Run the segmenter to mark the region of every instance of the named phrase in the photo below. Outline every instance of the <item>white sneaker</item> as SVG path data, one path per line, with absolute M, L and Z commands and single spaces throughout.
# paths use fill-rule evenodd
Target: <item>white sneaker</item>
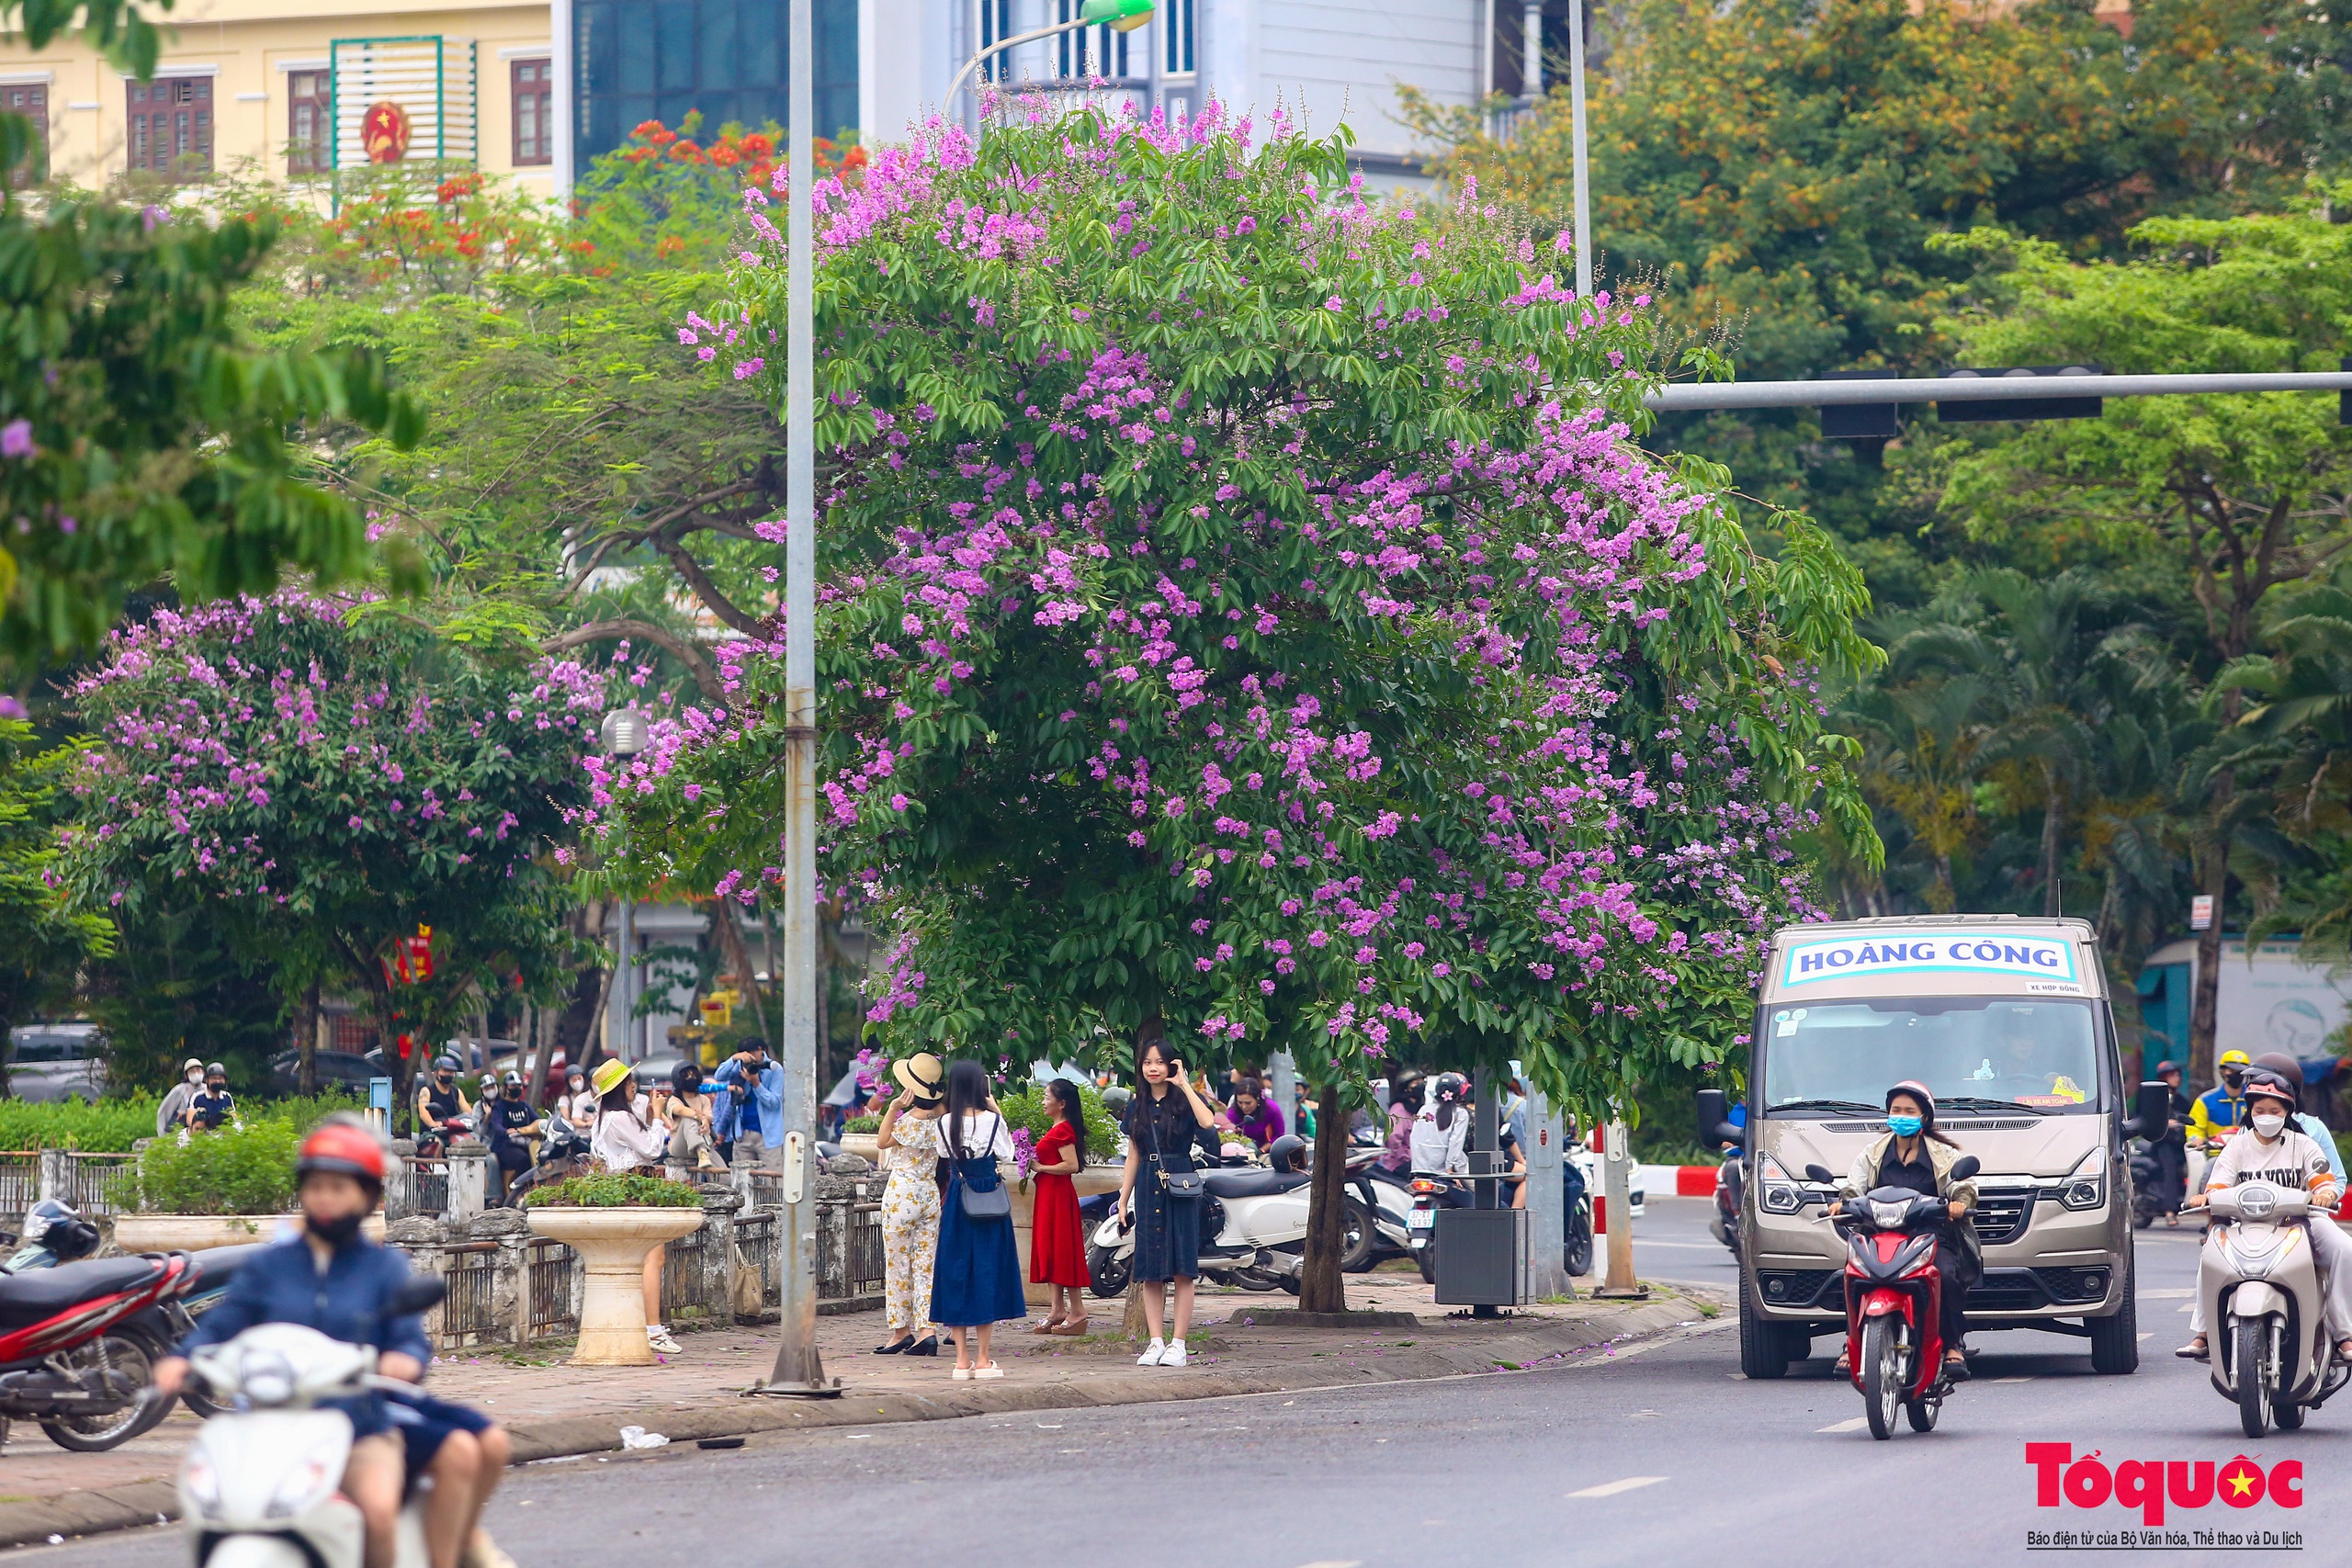
M 1149 1342 L 1143 1353 L 1138 1357 L 1136 1364 L 1140 1366 L 1157 1366 L 1164 1364 L 1164 1359 L 1169 1352 L 1162 1339 L 1154 1337 Z M 1175 1352 L 1181 1357 L 1182 1349 L 1180 1345 Z
M 669 1354 L 681 1353 L 682 1348 L 663 1325 L 654 1325 L 648 1327 L 649 1343 L 655 1352 Z
M 1180 1340 L 1168 1344 L 1158 1364 L 1164 1368 L 1181 1368 L 1186 1366 L 1187 1349 L 1185 1342 Z

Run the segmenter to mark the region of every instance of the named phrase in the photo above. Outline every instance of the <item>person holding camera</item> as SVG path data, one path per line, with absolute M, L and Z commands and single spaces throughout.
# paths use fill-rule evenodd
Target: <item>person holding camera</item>
M 731 1166 L 741 1161 L 769 1169 L 782 1169 L 784 1073 L 780 1064 L 770 1056 L 765 1040 L 752 1036 L 711 1077 L 718 1090 L 714 1111 L 714 1139 L 719 1144 L 721 1159 Z
M 1184 1367 L 1198 1269 L 1203 1186 L 1192 1156 L 1196 1143 L 1212 1151 L 1216 1111 L 1187 1077 L 1182 1057 L 1164 1039 L 1151 1039 L 1138 1046 L 1135 1061 L 1141 1088 L 1129 1101 L 1123 1125 L 1129 1145 L 1117 1206 L 1121 1224 L 1136 1227 L 1131 1279 L 1140 1286 L 1152 1333 L 1138 1365 Z M 1173 1340 L 1164 1340 L 1159 1333 L 1170 1280 L 1173 1280 L 1175 1303 Z

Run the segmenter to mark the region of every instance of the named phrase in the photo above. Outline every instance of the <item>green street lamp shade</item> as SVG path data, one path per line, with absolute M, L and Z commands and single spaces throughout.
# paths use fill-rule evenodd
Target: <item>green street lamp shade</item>
M 1136 29 L 1151 19 L 1155 8 L 1154 0 L 1086 0 L 1080 16 L 1084 24 L 1107 24 L 1115 31 L 1129 32 Z

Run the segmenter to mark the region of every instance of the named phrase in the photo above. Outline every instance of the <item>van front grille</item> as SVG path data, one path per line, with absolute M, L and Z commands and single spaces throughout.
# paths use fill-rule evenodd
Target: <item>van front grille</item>
M 1845 1309 L 1840 1270 L 1783 1269 L 1763 1269 L 1757 1272 L 1758 1288 L 1767 1305 L 1794 1307 L 1825 1304 L 1841 1312 Z
M 1991 1314 L 2033 1311 L 2051 1304 L 2049 1295 L 2037 1271 L 2026 1269 L 1987 1270 L 1983 1281 L 1968 1292 L 1964 1310 L 1972 1314 Z
M 2033 1195 L 2028 1191 L 1996 1191 L 1980 1193 L 1972 1219 L 1979 1241 L 1989 1245 L 2009 1241 L 2024 1231 L 2029 1221 Z

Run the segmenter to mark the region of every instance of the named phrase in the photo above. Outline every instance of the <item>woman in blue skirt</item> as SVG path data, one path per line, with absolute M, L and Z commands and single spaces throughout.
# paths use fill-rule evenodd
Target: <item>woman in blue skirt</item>
M 987 1076 L 978 1063 L 967 1060 L 952 1063 L 946 1077 L 946 1112 L 927 1125 L 943 1168 L 952 1172 L 942 1207 L 931 1310 L 932 1322 L 949 1330 L 958 1353 L 953 1379 L 998 1379 L 1004 1373 L 989 1358 L 992 1325 L 997 1321 L 1025 1317 L 1027 1311 L 1011 1217 L 975 1219 L 966 1213 L 966 1193 L 994 1194 L 1001 1185 L 998 1161 L 1013 1157 L 1014 1148 L 1006 1123 L 989 1093 Z

